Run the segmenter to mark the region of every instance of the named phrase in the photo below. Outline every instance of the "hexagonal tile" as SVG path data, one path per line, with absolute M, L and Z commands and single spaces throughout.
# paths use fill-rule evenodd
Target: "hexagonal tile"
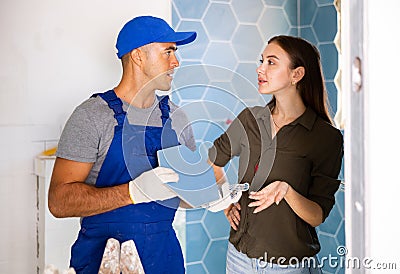
M 286 34 L 289 30 L 290 25 L 289 24 L 282 8 L 268 7 L 267 8 L 261 17 L 258 25 L 264 38 L 265 42 L 274 36 L 280 34 Z
M 224 121 L 228 119 L 232 119 L 233 115 L 232 111 L 238 102 L 238 100 L 231 91 L 227 90 L 219 89 L 221 88 L 208 87 L 205 95 L 203 99 L 203 102 L 208 112 L 213 120 L 220 121 Z
M 206 249 L 210 240 L 201 223 L 197 223 L 193 224 L 186 224 L 186 245 L 187 243 L 186 249 L 191 251 L 187 252 L 186 261 L 189 262 L 194 262 L 202 260 Z
M 239 158 L 237 157 L 232 158 L 225 167 L 224 169 L 229 182 L 232 184 L 240 183 L 238 181 L 238 172 Z
M 329 43 L 331 44 L 325 44 L 321 45 L 318 47 L 321 55 L 321 61 L 323 69 L 323 72 L 326 80 L 333 80 L 336 74 L 338 67 L 338 53 L 336 47 L 333 43 Z
M 316 0 L 319 5 L 322 5 L 331 4 L 335 1 L 333 0 Z
M 338 245 L 334 237 L 330 235 L 326 234 L 322 234 L 320 232 L 318 236 L 320 241 L 321 247 L 321 251 L 317 254 L 320 262 L 322 261 L 322 258 L 324 258 L 323 269 L 324 271 L 328 271 L 331 273 L 335 273 L 335 268 L 331 267 L 329 264 L 329 258 L 336 257 L 338 258 L 337 249 Z
M 221 89 L 219 90 L 225 91 L 232 94 L 234 93 L 233 91 L 233 87 L 230 81 L 229 80 L 227 81 L 211 81 L 209 87 L 214 88 Z
M 177 69 L 174 75 L 173 84 L 174 89 L 178 90 L 183 88 L 202 85 L 203 86 L 207 86 L 209 83 L 209 79 L 207 73 L 206 73 L 204 65 L 200 65 L 194 64 L 192 65 L 183 65 Z
M 204 56 L 203 61 L 205 65 L 214 65 L 219 66 L 233 70 L 237 62 L 234 52 L 230 43 L 226 42 L 211 42 Z
M 255 62 L 253 63 L 239 63 L 236 69 L 236 72 L 246 79 L 255 86 L 257 85 L 257 75 L 256 70 L 258 66 L 257 64 L 259 63 Z M 261 54 L 257 55 L 260 56 L 260 55 Z
M 235 74 L 232 80 L 232 84 L 233 88 L 235 91 L 236 96 L 242 100 L 259 100 L 260 96 L 259 92 L 258 94 L 258 89 L 253 82 L 251 82 L 246 78 L 241 75 L 237 74 Z
M 203 209 L 187 209 L 186 212 L 186 222 L 190 222 L 201 221 L 205 212 L 205 210 Z
M 177 10 L 181 17 L 181 18 L 198 19 L 202 18 L 203 15 L 210 1 L 206 0 L 197 0 L 195 5 L 194 6 L 193 1 L 189 0 L 174 0 L 173 3 L 174 3 Z
M 171 13 L 172 21 L 171 19 L 172 27 L 175 29 L 178 24 L 180 21 L 181 20 L 177 11 L 174 4 L 174 1 L 172 1 L 171 9 Z
M 317 9 L 316 16 L 313 25 L 315 32 L 319 42 L 329 42 L 333 41 L 336 35 L 337 31 L 337 14 L 336 10 L 334 6 L 325 6 Z
M 321 231 L 332 234 L 334 235 L 339 227 L 343 219 L 343 218 L 340 213 L 337 206 L 335 205 L 332 209 L 329 215 L 325 221 L 318 227 L 320 231 Z
M 189 100 L 191 101 L 182 100 L 180 106 L 180 107 L 186 114 L 188 118 L 188 121 L 191 123 L 197 120 L 211 119 L 211 118 L 207 110 L 205 105 L 201 101 L 197 101 Z
M 298 13 L 297 6 L 297 0 L 287 0 L 284 6 L 284 10 L 289 20 L 289 21 L 292 26 L 297 26 L 298 22 L 298 18 L 297 17 Z
M 333 117 L 337 110 L 337 92 L 336 85 L 334 84 L 335 83 L 330 81 L 325 83 L 327 92 L 330 108 L 331 116 Z
M 247 1 L 239 0 L 232 0 L 231 4 L 236 15 L 241 23 L 245 22 L 248 23 L 256 23 L 264 7 L 263 1 L 259 0 L 245 0 Z
M 291 27 L 288 32 L 288 35 L 295 36 L 299 36 L 299 29 L 296 27 Z
M 217 241 L 212 241 L 209 249 L 204 259 L 204 263 L 209 273 L 225 273 L 226 263 L 226 257 L 228 241 L 226 240 L 219 240 Z
M 209 127 L 204 137 L 204 141 L 210 141 L 212 142 L 217 138 L 224 132 L 224 128 L 219 124 L 215 122 L 211 121 L 210 122 Z
M 280 0 L 264 0 L 265 4 L 268 6 L 279 6 L 279 7 L 283 5 L 284 1 Z
M 240 61 L 250 61 L 254 62 L 259 57 L 262 50 L 264 46 L 264 42 L 257 27 L 252 25 L 240 25 L 234 36 L 232 40 L 233 49 L 234 49 Z
M 186 274 L 208 274 L 201 263 L 198 263 L 194 264 L 188 264 L 186 267 Z
M 345 221 L 343 221 L 338 229 L 336 234 L 335 237 L 339 245 L 345 246 L 346 242 L 345 241 Z
M 207 131 L 209 127 L 209 123 L 208 121 L 198 120 L 199 121 L 194 121 L 190 124 L 192 128 L 195 138 L 195 140 L 203 141 L 204 139 L 205 134 Z
M 315 45 L 319 44 L 318 43 L 318 41 L 315 35 L 314 31 L 312 27 L 303 27 L 301 28 L 300 29 L 300 37 L 304 38 L 305 39 L 311 43 Z
M 211 238 L 211 239 L 222 238 L 228 238 L 229 236 L 230 226 L 223 211 L 217 212 L 215 212 L 207 211 L 203 222 Z
M 193 86 L 184 87 L 177 89 L 174 90 L 174 93 L 177 93 L 180 99 L 181 100 L 186 101 L 201 100 L 204 96 L 206 88 L 204 86 L 198 85 L 191 85 Z
M 300 2 L 300 12 L 301 10 L 300 17 L 300 24 L 301 26 L 310 25 L 314 16 L 317 6 L 315 2 L 315 0 L 303 0 L 298 2 Z
M 209 65 L 205 65 L 205 69 L 211 82 L 218 82 L 231 81 L 235 72 L 232 68 L 228 68 L 211 64 L 207 64 Z M 222 64 L 224 62 L 221 62 L 221 66 Z M 234 63 L 230 64 L 233 65 L 233 64 Z
M 189 21 L 181 21 L 177 30 L 180 31 L 196 31 L 197 35 L 196 39 L 194 42 L 187 45 L 178 46 L 178 50 L 183 59 L 201 59 L 208 45 L 209 41 L 208 37 L 205 31 L 201 22 Z
M 335 195 L 335 203 L 338 207 L 339 211 L 340 211 L 342 216 L 344 217 L 344 190 L 340 188 L 339 189 Z
M 231 37 L 236 27 L 237 23 L 234 15 L 230 5 L 223 3 L 212 3 L 206 13 L 203 19 L 206 29 L 208 32 L 211 39 L 224 40 L 230 40 Z M 220 23 L 223 22 L 223 24 Z

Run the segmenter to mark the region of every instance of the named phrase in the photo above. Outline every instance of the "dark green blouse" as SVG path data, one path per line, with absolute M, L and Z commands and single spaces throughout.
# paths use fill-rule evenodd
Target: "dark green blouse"
M 249 182 L 253 188 L 258 185 L 260 189 L 273 182 L 278 180 L 287 182 L 299 193 L 320 205 L 323 211 L 323 217 L 325 221 L 335 202 L 334 195 L 340 184 L 338 177 L 340 171 L 343 153 L 343 137 L 340 131 L 319 117 L 310 107 L 301 116 L 291 123 L 282 127 L 272 139 L 270 123 L 270 111 L 269 106 L 247 108 L 242 111 L 229 127 L 224 134 L 214 141 L 214 145 L 209 149 L 209 159 L 217 166 L 224 166 L 235 156 L 239 156 L 239 164 L 238 179 L 239 183 Z M 237 231 L 231 230 L 229 240 L 238 250 L 246 254 L 251 258 L 262 258 L 269 261 L 273 257 L 277 258 L 282 257 L 286 258 L 286 264 L 291 257 L 301 258 L 313 256 L 321 249 L 315 229 L 298 217 L 283 199 L 279 205 L 273 204 L 268 208 L 256 214 L 251 213 L 255 210 L 247 206 L 251 201 L 248 197 L 248 192 L 244 192 L 240 201 L 241 209 L 241 220 Z

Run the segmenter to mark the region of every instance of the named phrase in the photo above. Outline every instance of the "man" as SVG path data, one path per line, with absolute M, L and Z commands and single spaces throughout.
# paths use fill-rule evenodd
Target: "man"
M 178 182 L 178 175 L 170 169 L 158 167 L 156 150 L 183 144 L 194 150 L 195 142 L 191 128 L 187 126 L 187 118 L 175 105 L 170 102 L 168 96 L 156 97 L 155 90 L 165 91 L 170 90 L 173 70 L 180 65 L 175 55 L 177 45 L 187 44 L 195 40 L 196 32 L 176 32 L 162 19 L 150 16 L 141 16 L 133 19 L 123 26 L 119 34 L 116 45 L 118 58 L 122 61 L 123 73 L 120 82 L 114 89 L 104 93 L 94 95 L 77 107 L 69 119 L 61 136 L 57 151 L 57 156 L 50 185 L 48 206 L 54 217 L 81 217 L 81 228 L 77 239 L 72 247 L 70 263 L 77 273 L 98 273 L 105 245 L 110 237 L 122 242 L 133 240 L 136 246 L 146 273 L 185 273 L 181 248 L 171 225 L 180 200 L 166 187 L 165 182 Z M 178 138 L 176 132 L 181 133 Z

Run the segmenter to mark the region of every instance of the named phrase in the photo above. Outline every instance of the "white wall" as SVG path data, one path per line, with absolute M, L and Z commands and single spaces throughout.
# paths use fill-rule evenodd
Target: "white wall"
M 102 0 L 61 0 L 57 1 L 45 0 L 26 1 L 22 0 L 1 0 L 0 5 L 0 150 L 0 212 L 2 220 L 0 228 L 1 241 L 0 248 L 0 273 L 36 273 L 36 179 L 33 173 L 33 158 L 45 148 L 43 140 L 58 140 L 63 125 L 75 106 L 97 91 L 104 91 L 113 87 L 118 83 L 121 71 L 119 61 L 116 57 L 115 42 L 118 31 L 125 22 L 137 15 L 156 15 L 171 21 L 171 1 L 159 0 L 120 0 L 116 1 Z M 49 142 L 46 147 L 56 144 Z
M 367 38 L 366 49 L 368 65 L 365 78 L 367 85 L 368 109 L 366 114 L 368 118 L 366 142 L 369 149 L 367 150 L 368 174 L 366 185 L 368 210 L 367 230 L 368 244 L 367 254 L 376 262 L 397 262 L 397 272 L 400 268 L 400 243 L 398 223 L 400 194 L 399 163 L 400 148 L 399 111 L 400 100 L 399 73 L 400 58 L 397 27 L 400 8 L 400 2 L 396 0 L 379 1 L 369 0 L 367 4 Z M 370 273 L 383 273 L 380 271 L 374 270 Z M 386 273 L 395 273 L 394 269 Z

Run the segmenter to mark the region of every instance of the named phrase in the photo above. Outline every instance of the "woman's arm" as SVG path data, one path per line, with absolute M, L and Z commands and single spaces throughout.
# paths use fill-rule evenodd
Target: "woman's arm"
M 257 213 L 269 207 L 274 203 L 278 206 L 282 199 L 284 199 L 296 214 L 303 220 L 312 226 L 315 227 L 321 224 L 323 220 L 323 212 L 321 207 L 315 202 L 308 199 L 300 194 L 291 187 L 287 182 L 281 181 L 275 181 L 257 192 L 251 192 L 249 196 L 250 199 L 254 199 L 255 201 L 249 204 L 249 207 L 256 207 L 253 213 Z

